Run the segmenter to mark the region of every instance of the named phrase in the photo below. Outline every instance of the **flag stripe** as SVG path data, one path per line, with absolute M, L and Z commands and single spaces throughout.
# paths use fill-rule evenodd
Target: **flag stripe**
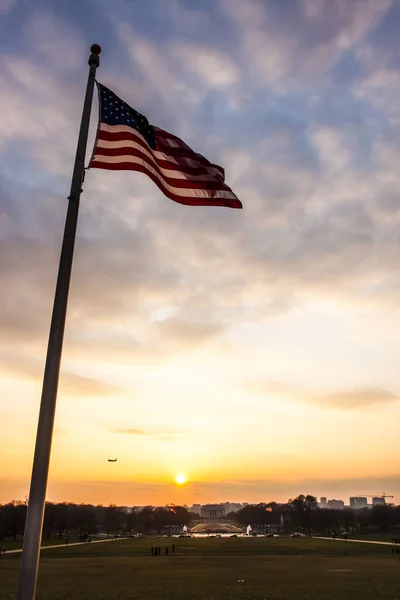
M 126 163 L 129 162 L 135 163 L 134 157 L 139 158 L 153 168 L 171 185 L 178 187 L 197 188 L 215 190 L 225 190 L 230 191 L 229 187 L 221 181 L 217 180 L 210 175 L 204 174 L 196 175 L 184 173 L 180 171 L 162 168 L 161 161 L 156 162 L 150 155 L 150 157 L 139 148 L 130 147 L 121 149 L 109 148 L 105 148 L 99 147 L 95 156 L 96 160 L 101 158 L 102 162 L 118 162 L 119 159 Z
M 140 170 L 136 168 L 140 166 L 144 168 L 150 173 L 167 189 L 172 193 L 179 196 L 183 196 L 188 195 L 192 197 L 233 199 L 237 197 L 230 189 L 206 189 L 195 186 L 192 187 L 190 181 L 172 179 L 168 181 L 167 178 L 163 177 L 156 169 L 149 165 L 148 161 L 135 156 L 99 156 L 95 155 L 92 166 L 97 168 L 99 163 L 109 166 L 104 166 L 100 167 L 115 170 L 121 170 L 120 163 L 124 165 L 123 169 Z
M 224 179 L 225 174 L 224 169 L 211 163 L 201 155 L 190 150 L 186 150 L 173 154 L 169 151 L 172 149 L 166 147 L 166 152 L 162 152 L 151 150 L 146 140 L 141 134 L 131 127 L 122 125 L 109 125 L 101 123 L 99 134 L 99 140 L 108 140 L 113 142 L 120 141 L 134 141 L 142 145 L 145 149 L 150 151 L 156 158 L 162 158 L 173 162 L 177 161 L 178 164 L 193 166 L 203 166 Z M 164 132 L 154 127 L 157 141 L 157 145 L 161 147 L 159 143 L 159 138 Z M 181 157 L 180 161 L 176 160 Z
M 126 140 L 139 139 L 141 143 L 149 147 L 148 143 L 141 134 L 132 128 L 128 128 L 127 126 L 112 126 L 101 124 L 101 131 L 103 135 L 103 139 L 111 139 Z M 192 158 L 194 154 L 193 152 L 185 148 L 172 147 L 165 143 L 163 139 L 156 135 L 157 147 L 161 149 L 163 153 L 165 151 L 169 154 L 167 155 Z M 118 131 L 118 129 L 123 129 L 122 131 Z
M 129 147 L 126 146 L 127 140 L 118 140 L 118 148 L 109 138 L 113 136 L 113 133 L 109 131 L 110 126 L 106 125 L 107 131 L 105 132 L 101 129 L 99 133 L 99 138 L 92 166 L 96 166 L 100 162 L 104 164 L 116 163 L 120 160 L 125 164 L 147 164 L 150 169 L 154 169 L 165 181 L 172 188 L 196 189 L 213 191 L 220 190 L 224 190 L 231 193 L 231 198 L 236 198 L 227 185 L 222 182 L 220 178 L 215 176 L 213 168 L 209 170 L 204 166 L 196 167 L 207 171 L 205 174 L 193 174 L 193 167 L 184 167 L 168 161 L 156 160 L 155 155 L 168 156 L 163 153 L 151 150 L 148 145 L 139 133 L 135 131 L 127 132 L 116 132 L 116 136 L 128 134 L 130 138 Z M 107 140 L 102 139 L 104 132 L 107 136 Z M 142 162 L 140 163 L 133 157 L 138 157 Z
M 241 202 L 236 197 L 233 193 L 225 198 L 220 196 L 220 194 L 228 194 L 228 192 L 219 191 L 215 192 L 208 192 L 208 196 L 206 190 L 181 189 L 173 188 L 163 182 L 160 176 L 155 172 L 151 171 L 147 165 L 127 163 L 122 162 L 114 163 L 109 163 L 94 159 L 91 164 L 92 168 L 97 168 L 113 170 L 132 170 L 144 173 L 150 177 L 153 181 L 166 196 L 172 200 L 181 204 L 196 206 L 215 206 L 237 208 L 242 208 Z
M 97 146 L 96 155 L 110 155 L 127 154 L 140 152 L 148 158 L 155 164 L 160 165 L 163 169 L 175 172 L 170 176 L 177 176 L 175 173 L 181 173 L 181 178 L 191 176 L 198 176 L 202 175 L 209 178 L 214 181 L 216 176 L 215 171 L 204 166 L 199 166 L 179 165 L 178 161 L 173 162 L 166 160 L 166 155 L 161 153 L 153 152 L 143 146 L 135 141 L 130 141 L 129 143 L 125 140 L 115 142 L 108 140 L 99 139 Z M 156 153 L 161 157 L 156 160 Z M 176 170 L 179 166 L 179 171 Z M 161 158 L 163 155 L 165 159 Z
M 153 129 L 156 136 L 158 145 L 162 146 L 166 141 L 168 145 L 179 148 L 183 148 L 187 150 L 192 154 L 197 157 L 205 164 L 214 168 L 218 171 L 224 176 L 225 172 L 223 168 L 218 165 L 212 163 L 202 155 L 193 151 L 186 143 L 176 136 L 157 127 L 153 126 Z

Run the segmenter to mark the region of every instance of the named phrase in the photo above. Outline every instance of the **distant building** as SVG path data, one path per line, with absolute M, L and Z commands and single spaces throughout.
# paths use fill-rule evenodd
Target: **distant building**
M 365 497 L 350 497 L 350 507 L 355 509 L 359 509 L 364 508 L 368 506 L 367 498 Z
M 386 502 L 385 497 L 373 497 L 372 500 L 372 504 L 373 506 L 380 505 L 386 505 Z
M 226 516 L 228 514 L 232 512 L 236 512 L 243 508 L 248 503 L 227 502 L 223 502 L 225 503 L 203 505 L 199 504 L 193 504 L 189 509 L 190 512 L 198 514 L 203 516 L 204 509 L 207 514 L 212 508 L 217 511 L 218 515 L 220 516 L 221 506 L 225 511 L 222 516 Z M 215 517 L 217 515 L 215 514 L 209 516 Z M 218 509 L 214 508 L 218 506 Z
M 322 508 L 327 508 L 327 498 L 325 497 L 321 497 L 320 500 L 319 507 Z
M 208 505 L 203 505 L 201 508 L 201 516 L 205 518 L 220 518 L 225 517 L 225 506 L 222 504 L 206 504 Z
M 327 508 L 331 509 L 340 510 L 344 509 L 344 501 L 340 500 L 332 499 L 327 501 Z

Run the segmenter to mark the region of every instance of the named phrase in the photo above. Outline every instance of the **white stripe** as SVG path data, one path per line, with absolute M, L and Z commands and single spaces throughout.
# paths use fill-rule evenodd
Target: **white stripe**
M 188 150 L 201 159 L 208 160 L 201 154 L 196 152 L 182 140 L 155 126 L 152 125 L 154 132 L 161 131 L 160 137 L 165 143 L 171 147 L 176 147 Z M 224 178 L 225 173 L 223 168 L 216 165 L 212 165 L 209 167 L 214 169 Z
M 94 155 L 93 162 L 97 161 L 108 164 L 117 164 L 123 162 L 128 162 L 128 163 L 141 165 L 151 172 L 162 184 L 165 189 L 178 196 L 187 197 L 207 198 L 211 199 L 215 198 L 230 199 L 237 199 L 237 196 L 231 191 L 220 190 L 210 191 L 211 190 L 194 189 L 176 188 L 168 184 L 158 172 L 149 165 L 147 161 L 131 155 L 113 157 L 115 156 L 108 156 Z
M 114 142 L 106 140 L 98 140 L 96 149 L 109 148 L 125 148 L 127 147 L 135 149 L 146 155 L 149 159 L 166 177 L 195 181 L 207 181 L 222 184 L 221 180 L 210 174 L 206 174 L 196 175 L 188 174 L 182 171 L 162 168 L 157 162 L 154 157 L 155 154 L 161 154 L 156 152 L 152 152 L 145 149 L 139 144 L 130 140 L 129 142 L 125 141 L 118 141 Z
M 223 169 L 213 166 L 205 165 L 200 162 L 190 158 L 180 157 L 179 161 L 173 156 L 171 156 L 163 152 L 152 150 L 149 146 L 149 151 L 158 159 L 165 160 L 178 165 L 184 165 L 192 167 L 201 167 L 207 170 L 210 175 L 215 176 L 220 180 L 222 176 L 222 181 L 224 181 L 224 174 Z M 135 135 L 143 142 L 148 145 L 147 141 L 138 131 L 131 127 L 124 125 L 108 125 L 104 123 L 101 123 L 100 130 L 110 133 L 129 133 Z M 121 140 L 117 141 L 113 141 L 114 147 L 126 147 L 133 143 L 129 140 Z M 104 144 L 105 140 L 97 140 L 97 146 L 101 147 L 101 144 Z M 195 156 L 196 153 L 188 147 L 188 148 Z
M 175 148 L 179 148 L 190 149 L 182 144 L 179 144 L 176 140 L 169 138 L 164 138 L 163 136 L 163 143 L 168 146 L 171 147 Z

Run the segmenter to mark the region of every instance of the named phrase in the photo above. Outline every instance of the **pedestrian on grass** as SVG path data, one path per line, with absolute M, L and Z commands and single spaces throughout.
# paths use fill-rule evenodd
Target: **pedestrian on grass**
M 167 557 L 169 553 L 169 548 L 167 547 L 166 546 L 165 553 Z
M 175 545 L 172 545 L 172 553 L 175 553 Z

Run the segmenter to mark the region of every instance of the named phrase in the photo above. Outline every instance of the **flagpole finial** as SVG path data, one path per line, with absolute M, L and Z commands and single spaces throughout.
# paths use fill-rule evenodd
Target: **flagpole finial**
M 90 55 L 88 63 L 90 66 L 93 65 L 97 68 L 99 65 L 99 56 L 101 52 L 101 47 L 97 44 L 93 44 L 91 47 L 91 55 Z

